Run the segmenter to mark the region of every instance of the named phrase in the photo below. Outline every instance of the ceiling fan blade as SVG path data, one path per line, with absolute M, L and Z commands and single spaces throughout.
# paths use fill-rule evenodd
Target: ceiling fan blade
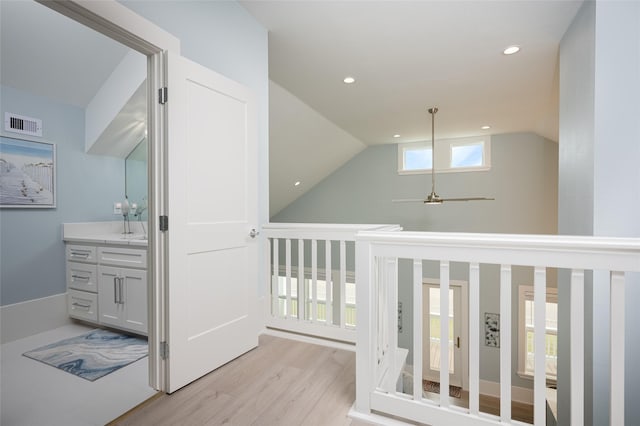
M 495 200 L 495 198 L 483 197 L 467 197 L 463 198 L 443 198 L 442 200 L 443 202 L 456 201 L 472 201 L 491 200 Z
M 397 203 L 403 203 L 420 202 L 424 202 L 424 199 L 419 199 L 415 198 L 417 199 L 392 199 L 392 202 Z

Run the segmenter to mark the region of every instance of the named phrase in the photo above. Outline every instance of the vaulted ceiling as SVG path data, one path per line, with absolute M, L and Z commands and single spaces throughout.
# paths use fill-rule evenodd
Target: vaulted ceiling
M 429 106 L 439 106 L 436 138 L 453 138 L 490 133 L 533 132 L 556 141 L 558 137 L 558 48 L 561 39 L 583 1 L 487 1 L 297 1 L 241 0 L 241 4 L 269 30 L 269 67 L 270 79 L 366 146 L 388 143 L 430 140 Z M 283 99 L 272 97 L 271 104 L 270 162 L 271 166 L 271 214 L 275 214 L 349 159 L 343 155 L 335 155 L 332 163 L 319 165 L 314 160 L 322 151 L 333 149 L 331 144 L 316 143 L 311 147 L 306 139 L 323 140 L 312 128 L 308 132 L 281 131 L 296 116 L 282 114 L 289 106 L 277 103 Z M 508 56 L 502 50 L 511 45 L 520 46 L 520 53 Z M 304 146 L 308 156 L 294 156 L 295 146 Z M 345 84 L 342 80 L 348 76 L 354 77 L 355 83 Z
M 368 145 L 426 139 L 429 131 L 427 108 L 433 105 L 440 106 L 438 133 L 442 138 L 477 135 L 483 125 L 490 125 L 493 133 L 531 131 L 557 141 L 558 126 L 557 113 L 558 49 L 559 43 L 582 1 L 474 1 L 241 1 L 242 5 L 269 30 L 269 62 L 270 78 L 337 125 Z M 521 52 L 508 56 L 501 52 L 509 45 L 520 45 Z M 348 85 L 342 82 L 346 76 L 355 77 L 355 83 Z
M 247 1 L 239 3 L 269 30 L 269 77 L 281 89 L 272 91 L 271 108 L 270 162 L 273 171 L 270 188 L 273 214 L 302 194 L 368 145 L 430 139 L 430 126 L 426 109 L 433 105 L 439 106 L 436 138 L 460 137 L 484 133 L 533 132 L 557 141 L 558 127 L 558 45 L 582 2 L 569 0 L 465 1 Z M 4 84 L 81 107 L 86 106 L 103 82 L 128 51 L 122 46 L 32 1 L 3 2 L 1 18 L 2 57 L 0 75 Z M 300 102 L 297 117 L 322 123 L 322 131 L 292 125 L 292 106 Z M 519 53 L 509 56 L 502 54 L 503 48 L 514 44 L 522 47 Z M 348 85 L 342 82 L 346 76 L 355 77 L 355 83 Z

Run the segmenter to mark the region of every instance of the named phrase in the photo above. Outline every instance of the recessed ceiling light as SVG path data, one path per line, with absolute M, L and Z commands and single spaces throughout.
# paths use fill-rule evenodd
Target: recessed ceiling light
M 398 138 L 402 135 L 398 134 L 394 134 L 393 136 L 394 138 Z
M 298 186 L 302 183 L 300 181 L 296 181 L 294 184 L 294 186 Z
M 355 82 L 355 78 L 354 78 L 350 76 L 344 78 L 343 82 L 347 84 L 351 84 Z
M 485 125 L 480 128 L 483 130 L 487 130 L 491 128 L 491 126 L 487 125 Z
M 509 46 L 503 50 L 503 54 L 507 55 L 511 55 L 516 53 L 519 52 L 520 48 L 519 46 L 513 45 L 511 46 Z

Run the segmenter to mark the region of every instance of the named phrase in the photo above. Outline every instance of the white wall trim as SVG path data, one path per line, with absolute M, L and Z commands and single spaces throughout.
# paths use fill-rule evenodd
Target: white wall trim
M 0 307 L 0 343 L 5 343 L 23 338 L 60 327 L 71 323 L 72 321 L 67 313 L 67 300 L 66 293 L 41 298 L 17 303 Z
M 512 400 L 518 402 L 533 405 L 533 390 L 531 389 L 516 386 L 512 386 L 511 391 Z M 498 382 L 494 382 L 485 380 L 479 380 L 479 389 L 481 394 L 490 396 L 500 398 L 500 385 Z

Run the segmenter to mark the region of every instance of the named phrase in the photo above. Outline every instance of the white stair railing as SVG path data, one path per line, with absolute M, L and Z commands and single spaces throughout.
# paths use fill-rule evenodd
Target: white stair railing
M 271 223 L 261 227 L 268 245 L 267 252 L 271 254 L 268 265 L 271 282 L 269 303 L 266 316 L 266 326 L 270 328 L 346 342 L 355 343 L 355 320 L 357 311 L 354 297 L 357 293 L 354 262 L 356 233 L 363 230 L 382 232 L 395 232 L 402 229 L 397 225 L 303 224 Z
M 571 285 L 571 425 L 582 425 L 584 408 L 584 271 L 605 270 L 610 272 L 611 315 L 610 322 L 611 379 L 610 425 L 624 424 L 624 289 L 626 272 L 640 272 L 640 239 L 490 234 L 429 233 L 360 231 L 356 237 L 357 329 L 356 352 L 356 399 L 352 415 L 361 417 L 376 413 L 432 425 L 451 425 L 526 424 L 511 419 L 512 368 L 511 357 L 514 334 L 512 327 L 512 265 L 531 267 L 534 287 L 534 357 L 533 420 L 535 425 L 546 424 L 545 316 L 547 268 L 563 268 L 571 270 L 571 282 L 557 285 Z M 469 404 L 467 409 L 450 405 L 446 390 L 449 384 L 449 345 L 441 344 L 440 388 L 445 396 L 435 401 L 424 398 L 421 384 L 423 335 L 422 320 L 425 308 L 422 304 L 423 264 L 426 260 L 438 262 L 440 279 L 440 318 L 449 318 L 448 288 L 451 262 L 463 262 L 468 265 L 469 289 Z M 485 264 L 499 265 L 500 313 L 500 416 L 479 412 L 480 388 L 480 291 L 483 285 L 480 279 L 480 267 Z M 398 265 L 399 258 L 411 261 L 413 272 L 413 329 L 412 342 L 414 383 L 411 396 L 398 390 L 396 384 L 400 371 L 397 361 L 403 359 L 398 344 L 397 311 Z M 449 321 L 440 321 L 440 336 L 449 336 Z

